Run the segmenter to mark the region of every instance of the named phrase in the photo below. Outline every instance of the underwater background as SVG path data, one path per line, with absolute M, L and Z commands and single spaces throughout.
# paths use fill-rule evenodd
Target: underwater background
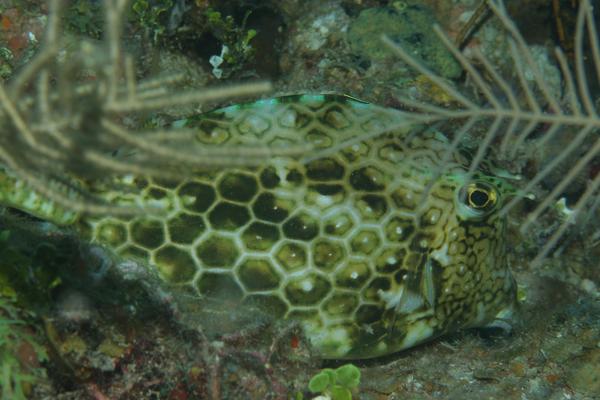
M 546 114 L 572 115 L 580 101 L 580 113 L 597 120 L 599 65 L 589 38 L 598 19 L 598 1 L 506 1 L 507 12 L 525 40 L 550 96 L 566 106 L 557 110 L 534 82 L 530 93 L 523 89 L 522 81 L 536 82 L 530 71 L 515 67 L 514 37 L 483 1 L 287 0 L 197 0 L 67 1 L 55 16 L 58 47 L 42 58 L 53 2 L 30 0 L 0 0 L 0 73 L 8 90 L 2 100 L 0 155 L 0 394 L 5 399 L 308 399 L 317 397 L 339 399 L 470 399 L 493 398 L 528 399 L 592 399 L 600 396 L 600 260 L 596 152 L 598 123 L 564 125 L 541 122 L 530 128 L 528 139 L 513 138 L 506 153 L 501 135 L 489 138 L 490 120 L 477 120 L 459 137 L 463 125 L 454 119 L 419 120 L 419 103 L 458 111 L 463 106 L 430 77 L 438 76 L 480 105 L 491 101 L 431 29 L 435 22 L 467 56 L 505 108 L 515 105 L 478 56 L 480 50 L 507 81 L 518 105 L 529 108 L 534 97 Z M 201 114 L 241 103 L 260 108 L 254 100 L 301 94 L 338 94 L 389 110 L 400 110 L 447 136 L 447 145 L 456 137 L 467 160 L 482 150 L 484 169 L 521 189 L 535 179 L 536 183 L 507 214 L 502 255 L 515 277 L 517 305 L 511 329 L 457 330 L 416 347 L 366 360 L 324 360 L 299 322 L 250 312 L 213 288 L 228 286 L 219 280 L 202 282 L 200 292 L 216 295 L 203 302 L 175 281 L 188 273 L 181 263 L 160 272 L 148 266 L 143 253 L 157 237 L 151 223 L 124 233 L 135 246 L 121 246 L 120 231 L 97 222 L 82 227 L 80 214 L 93 221 L 126 221 L 129 205 L 159 204 L 178 176 L 188 179 L 191 171 L 214 166 L 202 179 L 220 181 L 220 195 L 229 200 L 220 172 L 232 165 L 246 172 L 279 155 L 268 149 L 236 147 L 219 154 L 212 146 L 203 161 L 187 158 L 184 145 L 171 147 L 158 134 L 201 127 Z M 569 100 L 569 82 L 553 51 L 560 46 L 571 69 L 577 70 L 576 3 L 595 6 L 583 35 L 583 68 L 575 74 L 589 76 L 577 101 Z M 54 156 L 32 145 L 14 113 L 18 113 L 34 137 L 52 122 L 73 133 L 64 151 Z M 110 131 L 112 125 L 101 124 L 98 109 L 108 113 L 132 132 L 159 132 L 147 142 L 164 144 L 165 152 L 148 149 L 113 128 L 113 137 L 78 135 Z M 141 82 L 133 91 L 155 103 L 143 109 L 132 102 L 110 103 L 111 83 L 129 94 L 130 73 Z M 229 241 L 207 241 L 197 257 L 206 262 L 236 253 L 223 248 Z M 429 75 L 416 70 L 381 40 L 382 34 L 432 70 Z M 97 151 L 125 164 L 134 172 L 115 182 L 121 164 L 94 162 L 82 156 Z M 202 224 L 235 224 L 239 209 L 227 208 Z M 253 265 L 246 286 L 267 287 L 270 275 Z M 104 10 L 106 5 L 120 16 L 122 31 L 112 32 Z M 29 106 L 42 96 L 58 111 L 48 119 L 42 106 Z M 235 182 L 237 197 L 252 192 L 252 182 Z M 121 44 L 116 57 L 105 44 L 114 35 Z M 547 197 L 551 204 L 531 222 L 528 218 Z M 298 251 L 285 249 L 280 257 L 293 264 Z M 302 155 L 304 143 L 292 143 L 292 157 Z M 180 223 L 183 242 L 197 237 Z M 540 172 L 561 156 L 561 161 L 540 179 Z M 551 191 L 562 184 L 566 175 L 569 183 L 552 199 Z M 136 203 L 135 191 L 144 191 L 147 203 Z M 246 90 L 229 84 L 263 82 Z M 206 88 L 233 88 L 212 95 Z M 418 129 L 409 135 L 419 138 L 429 134 Z M 264 173 L 258 179 L 265 188 L 270 180 Z M 566 155 L 565 150 L 576 141 L 578 147 Z M 176 83 L 157 77 L 179 76 Z M 136 68 L 119 67 L 132 60 Z M 570 175 L 581 159 L 588 160 Z M 75 197 L 59 197 L 70 190 Z M 179 94 L 196 93 L 188 99 Z

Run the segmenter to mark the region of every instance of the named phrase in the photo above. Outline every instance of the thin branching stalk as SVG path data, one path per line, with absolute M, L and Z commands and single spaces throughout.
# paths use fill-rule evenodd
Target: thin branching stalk
M 445 122 L 460 122 L 463 126 L 456 132 L 452 145 L 447 149 L 450 154 L 474 125 L 484 123 L 487 128 L 470 166 L 470 174 L 476 170 L 496 138 L 500 138 L 499 159 L 515 160 L 544 146 L 566 129 L 577 129 L 575 137 L 562 151 L 525 184 L 519 194 L 505 204 L 501 211 L 501 215 L 506 215 L 525 197 L 536 189 L 539 183 L 576 152 L 580 152 L 592 135 L 597 135 L 600 123 L 596 102 L 591 93 L 586 70 L 585 51 L 589 50 L 596 78 L 600 83 L 600 46 L 593 16 L 593 9 L 589 0 L 581 1 L 575 29 L 575 46 L 574 69 L 570 68 L 566 58 L 559 48 L 555 48 L 556 60 L 564 79 L 566 91 L 564 99 L 556 98 L 538 66 L 531 51 L 500 0 L 488 0 L 487 4 L 508 34 L 510 55 L 517 79 L 518 91 L 514 89 L 480 50 L 472 51 L 473 61 L 460 51 L 438 26 L 433 27 L 444 44 L 462 66 L 478 93 L 483 95 L 484 102 L 472 100 L 447 81 L 426 67 L 414 57 L 388 38 L 383 40 L 400 59 L 421 74 L 425 76 L 450 96 L 453 107 L 445 107 L 400 96 L 399 100 L 411 110 L 406 117 L 422 123 Z M 565 190 L 600 153 L 600 139 L 596 138 L 592 145 L 569 170 L 548 194 L 544 196 L 522 226 L 520 231 L 525 232 L 547 211 L 552 207 Z M 578 214 L 592 204 L 596 204 L 598 180 L 595 176 L 573 207 L 571 214 L 549 239 L 534 261 L 538 263 L 548 255 L 568 228 L 578 220 Z M 531 134 L 543 125 L 546 130 L 542 138 L 532 142 Z M 519 101 L 518 92 L 522 93 L 524 101 Z M 500 90 L 494 91 L 494 86 Z
M 148 210 L 110 204 L 86 191 L 83 181 L 90 177 L 109 177 L 113 174 L 134 174 L 151 177 L 184 178 L 199 168 L 226 166 L 257 165 L 274 156 L 289 157 L 302 155 L 312 148 L 306 144 L 275 148 L 263 143 L 247 146 L 207 146 L 200 143 L 185 129 L 158 129 L 154 135 L 128 128 L 121 124 L 124 117 L 181 105 L 197 105 L 262 94 L 271 91 L 270 82 L 256 82 L 179 92 L 173 85 L 182 81 L 182 75 L 148 77 L 138 81 L 132 57 L 124 53 L 121 43 L 125 13 L 129 4 L 127 0 L 105 0 L 105 40 L 96 46 L 86 42 L 82 44 L 81 53 L 63 60 L 58 57 L 59 51 L 64 47 L 60 21 L 63 1 L 50 0 L 47 30 L 39 52 L 9 83 L 0 85 L 0 166 L 9 170 L 46 201 L 53 210 L 55 205 L 74 212 L 98 214 L 125 214 Z M 95 74 L 93 82 L 77 82 L 77 74 Z M 125 147 L 132 156 L 120 158 L 112 155 Z M 187 141 L 178 140 L 184 135 L 188 137 Z M 4 194 L 1 198 L 17 198 Z

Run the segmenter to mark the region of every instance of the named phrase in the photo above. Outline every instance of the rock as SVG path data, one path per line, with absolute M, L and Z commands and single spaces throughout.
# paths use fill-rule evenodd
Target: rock
M 372 61 L 392 60 L 396 57 L 388 47 L 382 42 L 381 38 L 384 34 L 408 52 L 420 58 L 426 66 L 442 76 L 449 78 L 457 78 L 462 72 L 460 66 L 445 47 L 432 29 L 435 20 L 431 10 L 422 5 L 403 2 L 395 2 L 392 6 L 371 8 L 363 10 L 350 26 L 347 37 L 353 52 Z

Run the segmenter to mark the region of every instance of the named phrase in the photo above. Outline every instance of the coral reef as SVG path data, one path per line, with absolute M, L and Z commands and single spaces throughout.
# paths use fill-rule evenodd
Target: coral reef
M 341 363 L 318 361 L 297 325 L 247 315 L 223 302 L 200 310 L 194 296 L 176 293 L 140 261 L 124 259 L 75 235 L 72 230 L 42 221 L 71 222 L 82 212 L 98 216 L 121 214 L 129 218 L 143 210 L 158 215 L 153 203 L 124 208 L 102 199 L 98 193 L 123 189 L 111 176 L 138 171 L 162 182 L 189 177 L 190 171 L 210 165 L 252 167 L 275 154 L 299 156 L 307 147 L 281 150 L 258 146 L 255 157 L 238 158 L 244 148 L 232 147 L 224 154 L 210 154 L 205 147 L 191 147 L 185 124 L 198 112 L 273 88 L 276 94 L 337 91 L 412 113 L 415 119 L 434 124 L 456 144 L 468 148 L 476 163 L 493 161 L 504 169 L 493 172 L 510 177 L 521 176 L 522 197 L 507 211 L 509 262 L 519 285 L 520 321 L 509 336 L 487 331 L 462 332 L 396 355 L 356 363 L 361 372 L 360 385 L 351 392 L 362 399 L 427 398 L 593 399 L 600 394 L 598 368 L 600 338 L 598 201 L 597 110 L 597 18 L 584 0 L 578 25 L 565 18 L 563 39 L 551 37 L 555 17 L 548 1 L 528 1 L 504 14 L 496 0 L 488 3 L 495 10 L 466 43 L 462 65 L 468 74 L 445 76 L 418 68 L 429 60 L 397 51 L 398 57 L 368 59 L 351 43 L 348 30 L 366 10 L 386 10 L 407 4 L 427 5 L 453 37 L 480 2 L 340 0 L 318 1 L 174 1 L 157 15 L 128 13 L 134 18 L 121 18 L 126 2 L 107 0 L 109 19 L 100 22 L 85 12 L 99 2 L 79 0 L 63 13 L 32 0 L 20 2 L 0 1 L 1 74 L 5 79 L 2 100 L 0 252 L 0 331 L 4 398 L 136 398 L 312 398 L 308 382 L 325 367 L 336 369 Z M 272 84 L 205 89 L 202 85 L 216 81 L 209 58 L 220 53 L 223 42 L 204 25 L 209 7 L 233 18 L 234 42 L 252 46 L 252 59 L 238 58 L 227 79 L 257 76 L 271 79 Z M 552 48 L 573 38 L 572 56 L 553 55 Z M 33 190 L 22 187 L 18 198 L 14 197 L 15 182 L 27 182 Z M 532 8 L 536 25 L 547 29 L 527 29 Z M 194 78 L 172 79 L 175 68 Z M 91 180 L 99 182 L 98 191 L 88 189 Z M 501 112 L 507 118 L 501 123 L 493 118 Z M 30 197 L 35 205 L 22 207 Z M 537 200 L 523 199 L 532 192 Z M 257 35 L 247 39 L 251 28 Z M 533 51 L 525 43 L 536 43 Z

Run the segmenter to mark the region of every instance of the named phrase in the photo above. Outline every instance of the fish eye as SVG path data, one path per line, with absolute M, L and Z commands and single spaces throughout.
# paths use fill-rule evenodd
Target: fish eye
M 491 205 L 495 202 L 495 193 L 480 187 L 476 187 L 470 186 L 468 189 L 467 199 L 470 207 L 478 209 L 483 209 Z
M 462 205 L 470 211 L 468 214 L 472 216 L 482 216 L 487 214 L 494 209 L 498 201 L 498 192 L 492 185 L 482 182 L 472 182 L 462 187 L 459 194 L 459 200 Z

